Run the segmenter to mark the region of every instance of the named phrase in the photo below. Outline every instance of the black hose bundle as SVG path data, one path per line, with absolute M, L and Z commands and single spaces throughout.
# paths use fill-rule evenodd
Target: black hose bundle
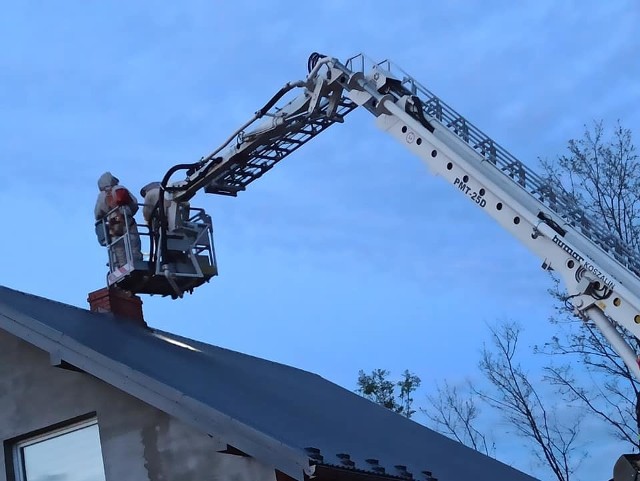
M 308 72 L 310 73 L 316 65 L 318 61 L 322 58 L 326 57 L 326 55 L 321 54 L 317 52 L 313 52 L 309 57 L 308 62 Z

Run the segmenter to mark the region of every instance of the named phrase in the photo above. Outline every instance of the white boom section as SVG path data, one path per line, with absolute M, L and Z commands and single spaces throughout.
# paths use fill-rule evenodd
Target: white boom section
M 217 150 L 197 163 L 180 167 L 189 170 L 186 180 L 174 184 L 169 189 L 178 200 L 190 199 L 201 187 L 211 193 L 235 195 L 289 154 L 329 126 L 344 121 L 344 116 L 360 105 L 376 116 L 377 125 L 424 161 L 433 173 L 442 177 L 500 224 L 539 257 L 544 269 L 555 271 L 562 279 L 577 312 L 594 323 L 603 333 L 639 381 L 640 372 L 634 351 L 617 332 L 612 321 L 623 327 L 640 340 L 640 255 L 614 239 L 596 219 L 587 219 L 577 206 L 439 99 L 410 76 L 387 61 L 374 63 L 361 54 L 342 64 L 336 59 L 315 54 L 310 59 L 308 78 L 303 81 L 289 83 Z M 282 107 L 274 107 L 278 99 L 295 88 L 303 88 L 302 93 Z M 263 116 L 268 118 L 257 126 L 252 124 Z M 235 136 L 236 143 L 228 147 Z
M 349 97 L 361 106 L 374 99 L 378 127 L 388 133 L 425 162 L 434 174 L 441 176 L 464 194 L 478 207 L 486 212 L 541 259 L 543 268 L 553 270 L 562 277 L 572 303 L 578 312 L 595 323 L 625 362 L 636 378 L 640 380 L 640 370 L 635 352 L 619 335 L 608 318 L 612 319 L 640 339 L 640 280 L 590 240 L 578 232 L 572 225 L 525 190 L 521 184 L 503 172 L 435 118 L 425 113 L 428 121 L 434 128 L 432 132 L 404 110 L 403 105 L 407 98 L 394 99 L 379 92 L 392 76 L 379 65 L 374 65 L 368 75 L 359 82 L 363 89 L 349 91 Z
M 571 223 L 550 209 L 525 189 L 522 183 L 507 175 L 475 150 L 466 142 L 435 118 L 425 113 L 428 121 L 434 128 L 432 132 L 405 111 L 402 106 L 406 99 L 389 98 L 378 91 L 393 77 L 379 65 L 373 65 L 369 74 L 360 83 L 364 89 L 350 91 L 348 96 L 361 106 L 374 99 L 378 113 L 377 126 L 388 133 L 424 161 L 434 174 L 441 176 L 464 194 L 478 207 L 486 212 L 542 260 L 543 268 L 553 270 L 562 277 L 572 303 L 582 316 L 592 320 L 609 341 L 639 381 L 640 375 L 636 354 L 617 332 L 609 319 L 613 320 L 631 332 L 636 338 L 640 339 L 640 280 L 626 268 L 586 237 L 577 231 Z

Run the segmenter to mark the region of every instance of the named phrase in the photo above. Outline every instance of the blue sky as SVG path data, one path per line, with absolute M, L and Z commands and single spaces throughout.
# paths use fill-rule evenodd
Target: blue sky
M 92 213 L 98 175 L 109 169 L 136 193 L 147 182 L 159 179 L 173 164 L 194 161 L 213 150 L 286 82 L 304 77 L 308 55 L 315 50 L 343 59 L 362 51 L 379 60 L 390 58 L 523 161 L 535 167 L 538 157 L 554 157 L 595 118 L 610 126 L 618 119 L 636 134 L 640 131 L 640 5 L 635 1 L 434 2 L 413 0 L 392 8 L 388 2 L 272 2 L 187 0 L 180 2 L 16 2 L 4 6 L 0 22 L 0 38 L 5 46 L 0 56 L 0 153 L 3 166 L 0 202 L 19 221 L 1 237 L 0 284 L 84 307 L 87 293 L 103 286 L 106 256 L 94 238 Z M 539 262 L 447 183 L 430 175 L 420 161 L 375 128 L 373 116 L 356 110 L 344 124 L 332 128 L 286 160 L 235 199 L 200 195 L 192 202 L 206 208 L 214 218 L 220 276 L 185 299 L 144 298 L 145 313 L 150 325 L 312 371 L 352 389 L 359 369 L 387 368 L 397 373 L 407 367 L 420 375 L 427 386 L 445 378 L 454 383 L 477 376 L 478 353 L 487 336 L 486 324 L 501 319 L 515 319 L 526 325 L 527 344 L 542 342 L 554 331 L 546 320 L 553 305 L 545 290 L 551 285 Z M 618 454 L 593 452 L 583 479 L 604 479 Z M 533 473 L 531 466 L 505 447 L 503 459 Z

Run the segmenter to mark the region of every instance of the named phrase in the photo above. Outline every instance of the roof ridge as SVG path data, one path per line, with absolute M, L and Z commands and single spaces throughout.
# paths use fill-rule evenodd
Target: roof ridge
M 24 296 L 38 299 L 61 306 L 68 307 L 78 310 L 86 312 L 93 312 L 88 309 L 84 308 L 71 304 L 49 298 L 39 295 L 29 293 L 15 289 L 2 285 L 0 285 L 0 289 L 5 289 L 5 290 L 14 292 Z

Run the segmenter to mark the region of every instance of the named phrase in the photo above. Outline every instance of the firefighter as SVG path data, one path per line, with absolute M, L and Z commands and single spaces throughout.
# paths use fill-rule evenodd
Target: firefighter
M 180 221 L 175 217 L 180 215 L 180 211 L 185 211 L 188 213 L 190 202 L 179 202 L 170 199 L 168 193 L 163 195 L 160 182 L 152 182 L 141 188 L 140 194 L 144 198 L 143 211 L 143 218 L 155 233 L 159 227 L 158 222 L 160 214 L 159 211 L 163 207 L 167 230 L 172 231 Z
M 160 182 L 151 182 L 141 189 L 140 194 L 144 198 L 143 213 L 143 218 L 151 228 L 154 219 L 157 215 L 157 211 L 160 207 L 159 205 L 161 194 Z M 166 215 L 168 204 L 168 202 L 165 198 L 163 205 Z
M 157 261 L 159 255 L 161 234 L 166 237 L 166 233 L 161 233 L 161 220 L 164 216 L 164 226 L 170 234 L 178 225 L 182 225 L 184 215 L 188 216 L 190 203 L 188 202 L 179 202 L 172 199 L 166 192 L 164 194 L 160 182 L 151 182 L 141 189 L 140 194 L 144 198 L 143 211 L 143 216 L 145 221 L 149 227 L 151 234 L 151 242 L 152 262 Z M 178 260 L 189 262 L 186 258 L 189 255 L 185 252 L 172 250 L 171 251 L 162 253 L 163 261 L 174 262 Z
M 136 225 L 134 216 L 138 209 L 137 198 L 125 187 L 119 184 L 119 180 L 109 172 L 106 172 L 99 177 L 98 182 L 99 193 L 94 210 L 95 221 L 105 221 L 108 229 L 109 243 L 119 238 L 112 249 L 112 261 L 116 268 L 124 266 L 127 262 L 126 251 L 126 241 L 130 246 L 131 255 L 133 260 L 142 260 L 140 237 Z

